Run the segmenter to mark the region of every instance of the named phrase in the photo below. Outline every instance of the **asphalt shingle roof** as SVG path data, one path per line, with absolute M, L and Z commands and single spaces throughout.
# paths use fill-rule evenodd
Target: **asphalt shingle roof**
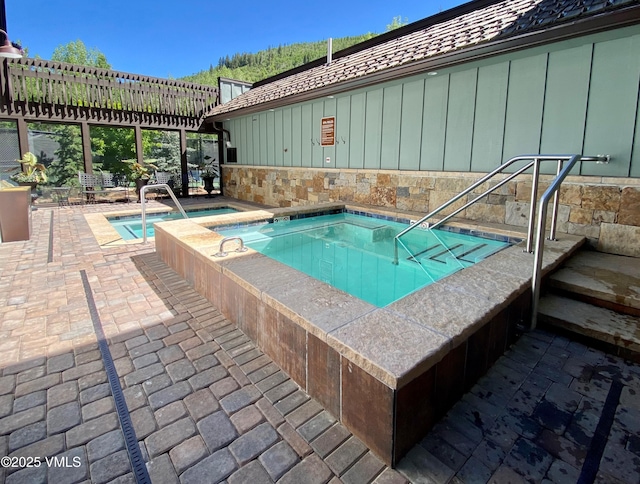
M 215 116 L 277 100 L 308 91 L 360 78 L 392 68 L 435 57 L 484 43 L 542 29 L 639 3 L 640 0 L 502 0 L 487 5 L 487 2 L 478 2 L 481 7 L 444 20 L 429 23 L 427 18 L 426 26 L 405 34 L 400 30 L 398 36 L 387 41 L 342 57 L 335 58 L 329 65 L 323 64 L 262 84 L 222 105 L 217 106 L 208 115 Z

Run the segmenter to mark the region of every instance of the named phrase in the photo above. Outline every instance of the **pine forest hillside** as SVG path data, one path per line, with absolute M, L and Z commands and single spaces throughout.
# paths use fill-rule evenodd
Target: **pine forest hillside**
M 327 41 L 300 43 L 270 47 L 254 54 L 250 53 L 235 54 L 231 57 L 220 58 L 217 66 L 211 65 L 209 69 L 182 78 L 182 80 L 200 84 L 217 86 L 219 77 L 234 79 L 253 83 L 326 56 L 327 52 Z M 360 36 L 337 38 L 332 40 L 333 53 L 372 38 L 378 34 L 368 33 Z

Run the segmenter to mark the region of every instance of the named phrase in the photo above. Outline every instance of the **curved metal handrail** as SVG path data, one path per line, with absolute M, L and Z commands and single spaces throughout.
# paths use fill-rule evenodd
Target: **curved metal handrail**
M 394 239 L 394 264 L 398 264 L 398 243 L 402 244 L 405 249 L 412 255 L 406 246 L 401 242 L 400 237 L 417 227 L 455 202 L 517 161 L 528 160 L 532 161 L 480 195 L 437 222 L 428 226 L 429 231 L 442 224 L 447 220 L 533 166 L 531 201 L 528 228 L 526 252 L 531 253 L 532 247 L 535 215 L 537 202 L 537 193 L 541 161 L 557 161 L 556 177 L 541 197 L 536 229 L 534 259 L 531 287 L 532 291 L 531 321 L 529 329 L 533 330 L 536 326 L 540 293 L 542 265 L 548 204 L 552 196 L 554 198 L 549 240 L 555 240 L 559 199 L 559 188 L 576 163 L 583 161 L 602 163 L 609 163 L 610 155 L 584 156 L 577 154 L 570 155 L 522 155 L 512 158 L 466 189 L 396 235 Z
M 609 155 L 585 156 L 572 154 L 566 155 L 550 155 L 528 154 L 514 157 L 505 162 L 461 192 L 396 235 L 394 239 L 394 256 L 393 263 L 398 265 L 398 244 L 400 237 L 419 226 L 486 182 L 513 164 L 520 161 L 531 160 L 529 163 L 488 189 L 480 195 L 437 222 L 427 227 L 433 229 L 439 226 L 457 214 L 491 193 L 524 172 L 532 167 L 534 168 L 530 211 L 526 252 L 532 252 L 533 230 L 533 223 L 536 206 L 536 198 L 540 161 L 556 161 L 558 165 L 557 176 L 561 173 L 563 162 L 570 160 L 577 156 L 579 161 L 593 161 L 601 163 L 609 163 Z M 554 200 L 554 205 L 551 229 L 551 234 L 555 236 L 558 202 L 557 195 Z
M 549 240 L 555 240 L 555 225 L 556 221 L 560 186 L 575 164 L 580 161 L 594 161 L 598 163 L 608 163 L 611 158 L 609 155 L 600 155 L 593 157 L 581 157 L 581 155 L 573 155 L 568 162 L 566 166 L 562 167 L 562 162 L 559 161 L 557 173 L 556 177 L 540 198 L 540 206 L 538 214 L 538 221 L 537 225 L 534 264 L 532 276 L 532 308 L 531 323 L 529 329 L 532 330 L 536 328 L 542 271 L 542 264 L 545 235 L 545 229 L 548 204 L 552 196 L 554 197 L 554 202 L 551 226 Z M 528 225 L 532 226 L 533 223 L 531 219 Z
M 175 196 L 171 187 L 167 184 L 154 184 L 152 185 L 147 185 L 143 186 L 140 190 L 141 212 L 142 223 L 143 233 L 143 243 L 147 243 L 146 218 L 146 193 L 147 189 L 166 189 L 166 190 L 185 219 L 189 218 L 188 216 L 179 202 Z

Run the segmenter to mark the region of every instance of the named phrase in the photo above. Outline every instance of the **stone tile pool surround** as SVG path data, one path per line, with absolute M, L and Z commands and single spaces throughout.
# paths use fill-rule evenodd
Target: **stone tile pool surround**
M 100 246 L 115 246 L 126 244 L 141 243 L 143 239 L 124 240 L 111 223 L 109 219 L 123 219 L 137 217 L 141 216 L 141 209 L 139 204 L 132 204 L 134 208 L 109 212 L 85 213 L 84 217 L 87 222 Z M 218 203 L 210 203 L 199 205 L 191 205 L 186 207 L 187 213 L 201 211 L 218 208 L 233 208 L 239 211 L 255 210 L 255 206 L 238 202 L 225 202 Z M 178 212 L 178 210 L 169 206 L 147 208 L 146 215 L 154 215 L 174 212 Z M 205 220 L 208 217 L 200 217 Z
M 214 304 L 250 337 L 303 388 L 321 403 L 386 462 L 393 465 L 488 368 L 516 338 L 516 325 L 528 317 L 533 256 L 523 252 L 522 244 L 514 245 L 472 266 L 425 287 L 383 308 L 378 308 L 252 250 L 242 253 L 230 252 L 226 258 L 215 258 L 222 236 L 211 230 L 215 227 L 260 222 L 271 218 L 338 210 L 364 211 L 382 216 L 415 219 L 416 215 L 347 204 L 324 204 L 293 208 L 280 208 L 214 216 L 205 220 L 182 220 L 156 223 L 156 250 L 161 258 Z M 546 243 L 542 273 L 549 272 L 585 242 L 583 237 L 563 235 L 560 240 Z M 494 233 L 504 237 L 522 238 L 523 233 L 500 226 L 449 224 L 461 229 Z

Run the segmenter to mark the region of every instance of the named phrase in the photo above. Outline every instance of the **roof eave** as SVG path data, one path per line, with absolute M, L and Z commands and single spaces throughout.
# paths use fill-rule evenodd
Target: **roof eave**
M 618 10 L 540 30 L 471 46 L 452 52 L 393 67 L 371 74 L 273 100 L 226 112 L 205 117 L 205 122 L 217 122 L 311 100 L 339 94 L 344 92 L 426 72 L 455 66 L 460 64 L 542 45 L 554 42 L 624 27 L 640 23 L 640 4 Z

